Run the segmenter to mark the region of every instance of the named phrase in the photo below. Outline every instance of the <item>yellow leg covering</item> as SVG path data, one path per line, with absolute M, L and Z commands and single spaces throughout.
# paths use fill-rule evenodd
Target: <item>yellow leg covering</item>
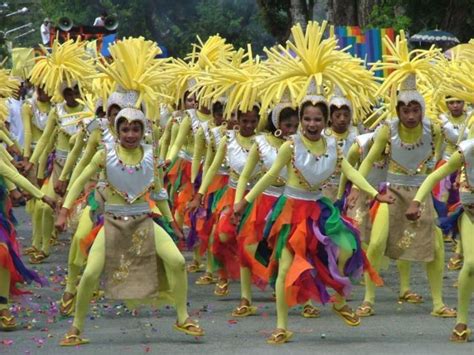
M 174 215 L 175 219 L 176 222 L 180 229 L 181 227 L 182 229 L 184 222 L 184 216 L 178 213 L 178 211 L 175 211 Z
M 193 249 L 193 260 L 199 263 L 200 265 L 201 263 L 201 258 L 202 260 L 199 250 L 199 246 L 195 246 Z
M 367 251 L 367 257 L 373 268 L 377 271 L 379 270 L 386 246 L 389 230 L 389 212 L 387 204 L 381 204 L 378 208 L 376 216 L 373 223 L 370 241 Z M 367 272 L 365 275 L 365 294 L 364 301 L 374 304 L 375 302 L 375 286 Z
M 213 268 L 212 267 L 212 254 L 210 250 L 210 245 L 207 250 L 206 270 L 206 273 L 212 273 Z
M 37 201 L 36 205 L 41 215 L 41 221 L 39 226 L 42 237 L 42 243 L 41 250 L 48 256 L 50 252 L 50 242 L 54 229 L 54 211 L 48 205 L 41 201 Z M 53 180 L 49 179 L 47 183 L 43 186 L 41 190 L 48 196 L 52 198 L 57 197 L 54 191 Z
M 468 324 L 469 314 L 468 315 L 471 297 L 474 290 L 474 242 L 473 244 L 474 236 L 474 225 L 467 215 L 463 214 L 460 221 L 461 241 L 463 243 L 464 261 L 462 268 L 459 274 L 458 293 L 457 322 L 458 323 Z
M 77 228 L 72 240 L 69 252 L 68 259 L 68 274 L 66 288 L 65 292 L 68 292 L 74 294 L 76 293 L 76 288 L 78 276 L 83 265 L 85 260 L 85 257 L 80 250 L 80 243 L 84 238 L 88 236 L 91 231 L 93 227 L 93 223 L 90 217 L 90 206 L 86 206 L 86 208 L 82 211 Z
M 282 254 L 279 263 L 278 275 L 277 275 L 275 291 L 276 295 L 277 324 L 277 329 L 288 329 L 288 307 L 285 295 L 285 282 L 287 273 L 291 265 L 293 260 L 293 255 L 286 247 L 282 250 Z
M 397 267 L 399 272 L 400 282 L 400 292 L 399 294 L 401 298 L 408 291 L 410 291 L 410 282 L 411 266 L 411 262 L 402 260 L 398 260 L 397 263 Z
M 352 256 L 353 252 L 342 249 L 341 248 L 339 254 L 338 267 L 339 273 L 344 276 L 344 268 L 348 259 Z M 335 305 L 336 309 L 341 309 L 346 303 L 346 299 L 342 296 L 336 292 L 335 297 L 335 301 L 336 299 Z
M 10 272 L 8 269 L 2 268 L 0 266 L 0 297 L 1 297 L 7 300 L 9 299 L 10 283 Z M 9 307 L 8 302 L 6 303 L 0 303 L 0 310 L 8 309 Z
M 245 267 L 241 267 L 240 270 L 241 293 L 241 298 L 244 298 L 248 300 L 251 305 L 252 300 L 251 279 L 251 273 L 250 269 Z
M 32 240 L 32 245 L 38 250 L 42 249 L 41 248 L 42 240 L 43 240 L 41 227 L 42 219 L 42 211 L 40 208 L 39 203 L 35 203 L 33 211 L 32 222 L 33 229 Z
M 189 316 L 187 310 L 187 277 L 184 258 L 169 235 L 160 227 L 154 224 L 156 252 L 164 262 L 167 272 L 172 273 L 172 277 L 169 278 L 172 290 L 173 290 L 177 313 L 178 322 L 183 323 Z M 75 314 L 73 326 L 82 332 L 89 307 L 89 303 L 105 264 L 105 235 L 103 227 L 97 237 L 90 251 L 87 264 L 79 285 L 77 294 Z
M 444 260 L 445 256 L 443 236 L 441 230 L 436 227 L 435 230 L 435 245 L 434 260 L 426 264 L 426 269 L 428 280 L 430 285 L 432 298 L 433 302 L 433 310 L 438 310 L 445 305 L 444 304 L 442 294 L 443 283 L 444 267 Z

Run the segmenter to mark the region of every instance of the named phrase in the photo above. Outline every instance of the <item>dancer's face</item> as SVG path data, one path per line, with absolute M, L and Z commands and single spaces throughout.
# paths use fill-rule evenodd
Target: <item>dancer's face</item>
M 464 105 L 464 101 L 458 100 L 454 100 L 456 101 L 447 101 L 447 105 L 449 110 L 453 117 L 460 117 L 463 113 Z
M 282 136 L 285 137 L 291 136 L 297 132 L 299 121 L 297 114 L 295 112 L 295 115 L 293 115 L 284 120 L 281 120 L 279 125 L 282 132 Z
M 256 129 L 258 125 L 258 119 L 259 121 L 258 113 L 254 110 L 239 114 L 238 123 L 240 128 L 240 132 L 241 136 L 245 137 L 249 137 L 255 134 Z
M 118 128 L 119 132 L 118 133 L 120 143 L 124 148 L 131 149 L 135 148 L 139 146 L 143 135 L 143 127 L 141 122 L 135 121 L 129 122 L 125 120 L 121 122 Z
M 75 107 L 79 105 L 79 103 L 76 99 L 76 95 L 73 89 L 71 88 L 65 88 L 63 92 L 63 97 L 68 107 Z
M 397 108 L 397 113 L 400 120 L 405 127 L 410 128 L 415 128 L 421 123 L 422 119 L 422 107 L 417 101 L 413 101 L 406 105 L 400 102 Z
M 331 128 L 337 133 L 341 134 L 346 132 L 349 128 L 351 121 L 351 117 L 349 108 L 347 106 L 343 106 L 340 108 L 336 108 L 333 110 L 331 110 Z
M 37 100 L 44 103 L 49 102 L 51 98 L 47 94 L 41 87 L 37 87 L 36 91 L 37 95 Z
M 185 109 L 193 109 L 197 108 L 197 104 L 196 100 L 195 95 L 187 95 L 185 99 L 185 105 L 184 103 Z
M 304 136 L 310 140 L 315 141 L 319 140 L 322 132 L 326 125 L 324 114 L 320 108 L 315 106 L 310 105 L 306 107 L 303 111 L 301 119 L 301 126 Z
M 116 105 L 113 105 L 109 107 L 109 111 L 108 118 L 109 124 L 112 126 L 114 126 L 115 119 L 117 115 L 120 111 L 120 107 Z

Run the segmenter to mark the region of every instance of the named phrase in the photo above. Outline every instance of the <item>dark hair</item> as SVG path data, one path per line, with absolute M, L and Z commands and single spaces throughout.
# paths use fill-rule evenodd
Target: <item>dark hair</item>
M 217 101 L 212 105 L 212 113 L 222 114 L 224 109 L 224 105 L 221 102 Z
M 348 105 L 343 105 L 339 107 L 335 105 L 330 105 L 330 116 L 332 116 L 333 115 L 335 111 L 345 109 L 350 112 L 351 112 L 351 111 Z
M 281 110 L 278 119 L 279 126 L 283 122 L 290 119 L 291 117 L 296 116 L 298 115 L 297 110 L 294 109 L 290 107 L 286 107 Z M 273 112 L 270 112 L 268 116 L 269 117 L 266 128 L 268 132 L 273 133 L 278 129 L 274 126 L 273 121 L 271 118 Z
M 118 104 L 111 104 L 107 109 L 106 115 L 109 116 L 110 114 L 110 112 L 113 107 L 117 107 L 119 110 L 120 112 L 121 108 Z
M 244 112 L 243 112 L 240 110 L 238 110 L 237 115 L 237 119 L 241 119 L 240 118 L 243 113 L 249 112 L 253 112 L 252 111 L 256 113 L 258 117 L 259 115 L 260 107 L 258 105 L 254 105 L 251 110 Z
M 106 12 L 105 10 L 101 12 L 101 16 L 106 17 L 108 16 L 107 10 Z
M 325 122 L 327 122 L 329 118 L 328 114 L 329 112 L 328 107 L 325 103 L 321 102 L 314 104 L 310 101 L 306 101 L 301 105 L 299 113 L 299 118 L 301 119 L 303 116 L 304 110 L 308 107 L 310 106 L 315 107 L 320 109 L 323 114 L 324 118 L 325 118 Z
M 117 120 L 116 128 L 117 126 L 117 131 L 119 130 L 121 125 L 125 122 L 129 122 L 128 121 L 126 117 L 120 117 L 118 121 Z M 140 121 L 133 121 L 131 122 L 136 122 L 140 123 L 141 129 L 142 127 L 142 131 L 144 134 L 144 126 L 142 122 Z
M 419 102 L 415 100 L 411 100 L 408 104 L 403 103 L 405 102 L 399 101 L 397 102 L 396 109 L 397 113 L 399 111 L 400 107 L 405 106 L 409 106 L 409 105 L 414 103 L 420 106 L 421 109 L 422 107 L 422 106 Z

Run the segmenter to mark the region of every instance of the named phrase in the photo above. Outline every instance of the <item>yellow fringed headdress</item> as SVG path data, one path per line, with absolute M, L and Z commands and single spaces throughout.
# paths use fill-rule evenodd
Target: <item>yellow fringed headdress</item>
M 80 89 L 88 84 L 89 79 L 96 74 L 95 67 L 93 61 L 85 51 L 85 42 L 81 42 L 80 39 L 67 41 L 62 44 L 56 39 L 53 44 L 51 54 L 41 57 L 36 63 L 31 71 L 30 80 L 35 86 L 43 87 L 47 94 L 52 97 L 53 101 L 59 102 L 62 101 L 62 93 L 65 88 L 70 88 L 78 85 Z
M 394 112 L 397 102 L 402 102 L 406 104 L 412 101 L 418 102 L 422 106 L 423 116 L 426 112 L 426 103 L 424 98 L 417 88 L 417 80 L 424 83 L 428 88 L 437 85 L 442 76 L 436 69 L 436 62 L 440 56 L 440 50 L 433 47 L 429 50 L 424 50 L 418 49 L 409 51 L 408 44 L 404 31 L 401 31 L 394 43 L 387 36 L 382 40 L 391 54 L 383 56 L 384 62 L 382 63 L 378 62 L 374 64 L 372 70 L 381 70 L 388 69 L 393 70 L 378 89 L 377 95 L 389 94 L 390 109 L 386 112 Z M 382 115 L 379 120 L 384 119 L 387 115 Z M 397 97 L 397 90 L 399 92 Z
M 117 86 L 114 93 L 109 96 L 107 107 L 115 100 L 120 107 L 133 106 L 137 108 L 143 103 L 148 111 L 150 110 L 161 101 L 169 99 L 169 96 L 166 94 L 168 82 L 171 78 L 164 70 L 163 64 L 168 60 L 156 58 L 162 52 L 156 43 L 140 37 L 138 38 L 128 38 L 118 42 L 109 47 L 110 54 L 113 59 L 113 63 L 104 62 L 99 64 L 99 69 L 104 73 L 114 80 Z M 122 93 L 124 95 L 116 94 L 115 92 Z
M 184 96 L 186 92 L 195 92 L 195 88 L 200 80 L 201 76 L 206 75 L 206 71 L 216 67 L 216 63 L 223 61 L 231 61 L 234 53 L 233 45 L 226 43 L 226 40 L 218 35 L 211 36 L 203 43 L 198 35 L 198 44 L 193 44 L 193 51 L 184 59 L 175 59 L 167 66 L 167 70 L 173 78 L 170 87 L 171 93 L 177 103 L 184 100 Z M 204 98 L 208 95 L 198 95 L 202 98 L 199 101 L 209 107 L 209 103 Z
M 317 22 L 309 22 L 305 32 L 299 24 L 295 25 L 291 30 L 293 41 L 287 41 L 287 47 L 280 46 L 265 50 L 269 58 L 268 63 L 265 67 L 268 72 L 263 86 L 264 88 L 262 107 L 264 109 L 280 101 L 286 89 L 289 93 L 293 105 L 301 107 L 304 102 L 310 101 L 314 104 L 320 102 L 327 104 L 326 95 L 334 91 L 337 86 L 342 94 L 352 102 L 351 106 L 363 107 L 369 106 L 377 87 L 372 72 L 365 68 L 362 61 L 346 53 L 346 49 L 338 50 L 336 38 L 332 34 L 326 39 L 325 34 L 327 24 L 325 20 L 320 26 Z
M 241 50 L 235 54 L 233 60 L 229 61 L 222 59 L 202 78 L 202 85 L 206 85 L 208 88 L 212 88 L 204 98 L 212 102 L 222 97 L 227 97 L 227 102 L 225 108 L 225 115 L 229 117 L 234 111 L 248 112 L 256 105 L 260 107 L 260 94 L 262 79 L 264 75 L 262 68 L 263 67 L 258 56 L 254 57 L 249 44 L 246 51 Z
M 19 81 L 14 78 L 10 76 L 10 71 L 5 69 L 0 69 L 0 97 L 8 98 L 12 96 L 18 90 L 20 83 Z

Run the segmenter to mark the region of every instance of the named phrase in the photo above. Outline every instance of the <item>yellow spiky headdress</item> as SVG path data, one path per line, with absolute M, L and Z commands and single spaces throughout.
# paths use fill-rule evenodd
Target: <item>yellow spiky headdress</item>
M 15 79 L 10 76 L 10 71 L 5 69 L 0 69 L 0 121 L 3 122 L 7 117 L 9 112 L 7 102 L 7 98 L 11 97 L 17 91 L 20 84 L 18 80 Z
M 81 42 L 79 38 L 75 41 L 71 39 L 61 44 L 56 38 L 53 44 L 51 53 L 39 58 L 32 70 L 30 76 L 30 81 L 36 86 L 43 87 L 47 94 L 52 97 L 53 101 L 59 102 L 62 101 L 62 94 L 65 88 L 70 88 L 78 85 L 80 89 L 88 85 L 91 77 L 96 74 L 96 72 L 93 60 L 85 51 L 85 42 Z M 48 52 L 43 48 L 45 53 Z
M 187 55 L 186 59 L 174 59 L 167 67 L 167 71 L 172 75 L 173 79 L 170 85 L 171 94 L 175 99 L 176 104 L 184 100 L 184 96 L 186 92 L 191 92 L 195 93 L 196 86 L 200 80 L 201 76 L 206 75 L 207 71 L 215 67 L 217 62 L 224 61 L 230 61 L 234 53 L 233 45 L 226 43 L 226 40 L 218 35 L 214 35 L 209 37 L 204 43 L 198 35 L 197 37 L 198 43 L 193 44 L 193 51 Z M 209 106 L 210 102 L 206 101 L 206 95 L 199 95 L 200 99 L 200 103 Z
M 240 50 L 236 53 L 230 62 L 224 59 L 219 60 L 215 67 L 209 70 L 205 77 L 202 78 L 202 84 L 212 89 L 203 98 L 212 101 L 225 96 L 227 100 L 224 113 L 228 117 L 235 111 L 247 112 L 252 110 L 254 106 L 260 107 L 260 95 L 262 79 L 264 75 L 263 71 L 263 67 L 258 56 L 253 56 L 252 50 L 249 44 L 246 51 Z
M 287 42 L 287 47 L 280 46 L 265 50 L 269 58 L 269 63 L 266 67 L 269 74 L 263 85 L 265 87 L 263 97 L 262 108 L 266 108 L 280 101 L 285 91 L 289 92 L 293 105 L 301 107 L 307 100 L 315 104 L 319 102 L 327 104 L 325 95 L 334 91 L 335 87 L 339 87 L 341 95 L 344 95 L 359 106 L 369 105 L 376 88 L 372 72 L 365 68 L 362 61 L 346 53 L 347 49 L 338 49 L 336 38 L 331 34 L 327 39 L 325 33 L 328 23 L 324 21 L 321 25 L 316 22 L 309 22 L 305 32 L 299 24 L 290 29 L 294 40 Z
M 170 99 L 166 93 L 168 82 L 171 78 L 164 70 L 164 64 L 168 60 L 156 58 L 162 52 L 156 43 L 140 37 L 138 38 L 127 38 L 117 42 L 109 47 L 110 54 L 113 59 L 113 63 L 109 63 L 105 61 L 99 64 L 99 70 L 104 74 L 110 77 L 116 84 L 115 91 L 109 97 L 107 103 L 107 107 L 114 103 L 118 105 L 122 108 L 127 107 L 139 107 L 143 104 L 148 112 L 161 101 Z
M 418 102 L 421 105 L 424 116 L 426 111 L 426 103 L 424 97 L 417 88 L 417 80 L 424 83 L 427 87 L 432 87 L 438 83 L 441 78 L 441 74 L 436 69 L 435 63 L 440 58 L 440 51 L 433 47 L 429 50 L 416 49 L 411 51 L 408 48 L 408 41 L 403 30 L 393 43 L 388 36 L 383 39 L 384 44 L 388 49 L 390 54 L 383 56 L 384 62 L 375 63 L 372 70 L 381 70 L 386 69 L 393 70 L 378 89 L 377 95 L 384 95 L 388 93 L 390 102 L 390 108 L 389 112 L 394 112 L 397 102 L 402 102 L 406 104 L 412 101 Z

